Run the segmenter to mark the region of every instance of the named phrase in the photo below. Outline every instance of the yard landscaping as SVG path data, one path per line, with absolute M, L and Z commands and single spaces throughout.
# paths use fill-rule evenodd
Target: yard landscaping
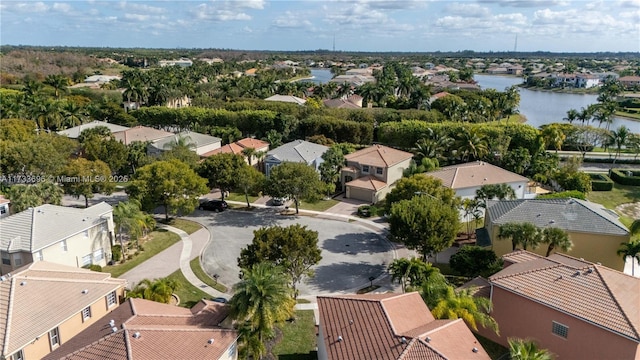
M 203 299 L 207 299 L 211 298 L 211 296 L 193 285 L 186 279 L 180 269 L 179 269 L 167 277 L 167 278 L 176 282 L 180 285 L 174 292 L 180 298 L 180 302 L 179 306 L 187 308 L 191 308 L 198 302 Z
M 317 360 L 317 354 L 315 350 L 316 346 L 315 323 L 313 310 L 298 310 L 295 314 L 295 320 L 291 322 L 286 322 L 279 325 L 279 328 L 282 332 L 282 337 L 272 349 L 272 353 L 280 360 Z
M 242 202 L 246 204 L 246 199 L 244 194 L 242 193 L 231 192 L 228 196 L 225 197 L 225 200 Z M 254 195 L 249 195 L 249 202 L 252 203 L 256 201 L 259 197 Z
M 114 277 L 118 277 L 171 246 L 181 240 L 180 237 L 176 234 L 163 229 L 158 229 L 150 233 L 146 239 L 139 239 L 140 245 L 144 250 L 140 252 L 131 259 L 127 259 L 124 263 L 110 266 L 105 266 L 102 271 L 110 273 Z
M 339 201 L 332 199 L 326 200 L 322 199 L 324 200 L 319 200 L 315 202 L 309 202 L 302 200 L 299 203 L 299 207 L 300 209 L 316 211 L 321 211 L 319 212 L 325 211 L 339 203 Z M 295 209 L 295 204 L 291 203 L 289 206 L 290 209 Z
M 636 219 L 640 218 L 640 214 L 633 210 L 629 211 L 623 210 L 626 208 L 620 205 L 640 202 L 640 187 L 636 186 L 622 185 L 615 183 L 611 191 L 601 192 L 590 192 L 587 196 L 587 200 L 604 205 L 607 208 L 617 211 L 621 216 L 620 221 L 627 226 L 628 226 Z

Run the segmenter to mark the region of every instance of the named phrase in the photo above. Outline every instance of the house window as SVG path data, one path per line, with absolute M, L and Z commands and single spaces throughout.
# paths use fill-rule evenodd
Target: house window
M 82 257 L 82 266 L 88 266 L 92 264 L 92 254 L 89 254 Z
M 35 260 L 38 261 L 43 261 L 43 255 L 42 251 L 38 251 L 34 254 L 35 256 Z
M 6 214 L 7 212 L 7 208 L 3 206 L 4 207 L 0 207 L 0 214 Z
M 11 262 L 9 253 L 5 252 L 1 252 L 2 262 L 3 265 L 11 265 Z
M 22 264 L 22 255 L 20 254 L 14 254 L 13 256 L 13 260 L 14 266 L 21 266 Z
M 363 165 L 362 168 L 362 172 L 365 173 L 369 173 L 369 166 L 367 165 Z
M 68 251 L 67 244 L 66 240 L 63 240 L 61 243 L 61 248 L 63 252 L 67 252 Z
M 94 260 L 96 262 L 102 261 L 104 258 L 104 254 L 103 249 L 97 249 L 99 250 L 95 250 L 93 254 Z
M 24 360 L 24 355 L 23 350 L 19 350 L 19 351 L 13 354 L 10 359 L 13 360 Z
M 51 348 L 53 349 L 60 345 L 59 332 L 58 326 L 49 332 L 50 342 Z
M 85 321 L 90 318 L 91 318 L 91 310 L 90 306 L 85 308 L 82 311 L 82 317 L 83 321 Z
M 383 174 L 383 168 L 377 167 L 376 170 L 376 174 L 381 175 Z
M 117 298 L 116 293 L 115 291 L 111 291 L 106 297 L 107 302 L 107 306 L 110 307 L 116 304 L 117 302 Z
M 561 324 L 554 321 L 552 323 L 552 333 L 567 339 L 568 335 L 568 327 L 562 324 Z

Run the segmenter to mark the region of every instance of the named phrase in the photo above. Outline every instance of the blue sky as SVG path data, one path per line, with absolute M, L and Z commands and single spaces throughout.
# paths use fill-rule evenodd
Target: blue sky
M 470 0 L 448 1 L 418 0 L 344 0 L 282 1 L 276 0 L 158 1 L 21 1 L 1 0 L 0 5 L 0 45 L 87 46 L 167 48 L 223 48 L 253 50 L 303 50 L 332 49 L 335 36 L 335 49 L 345 51 L 509 51 L 514 49 L 517 34 L 517 51 L 588 52 L 613 51 L 640 52 L 640 0 Z

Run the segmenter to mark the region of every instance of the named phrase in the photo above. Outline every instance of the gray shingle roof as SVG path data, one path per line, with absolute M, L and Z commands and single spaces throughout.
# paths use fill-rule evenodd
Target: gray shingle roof
M 521 200 L 489 201 L 487 205 L 490 218 L 494 224 L 503 224 L 513 222 L 528 222 L 540 227 L 545 227 L 551 225 L 568 231 L 617 235 L 628 235 L 628 229 L 609 211 L 597 204 L 577 199 L 519 199 Z
M 104 126 L 108 128 L 112 133 L 129 129 L 128 127 L 118 125 L 97 120 L 92 122 L 73 127 L 65 130 L 59 131 L 58 134 L 67 136 L 70 138 L 78 138 L 82 131 L 100 126 Z
M 269 151 L 266 156 L 282 161 L 280 162 L 304 162 L 308 164 L 314 160 L 322 156 L 329 148 L 325 146 L 301 140 L 295 140 Z
M 56 243 L 62 240 L 106 221 L 103 216 L 112 212 L 112 207 L 108 204 L 103 202 L 85 209 L 72 208 L 47 204 L 26 210 L 14 215 L 0 219 L 0 248 L 5 251 L 12 252 L 24 251 L 32 253 Z

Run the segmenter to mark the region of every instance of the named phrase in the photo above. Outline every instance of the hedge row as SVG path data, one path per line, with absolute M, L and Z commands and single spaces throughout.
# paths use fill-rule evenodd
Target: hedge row
M 631 170 L 627 169 L 621 169 L 611 169 L 609 173 L 610 178 L 618 184 L 625 185 L 640 186 L 640 171 Z
M 608 176 L 604 174 L 590 173 L 589 174 L 592 184 L 592 191 L 612 191 L 614 183 L 612 179 Z

